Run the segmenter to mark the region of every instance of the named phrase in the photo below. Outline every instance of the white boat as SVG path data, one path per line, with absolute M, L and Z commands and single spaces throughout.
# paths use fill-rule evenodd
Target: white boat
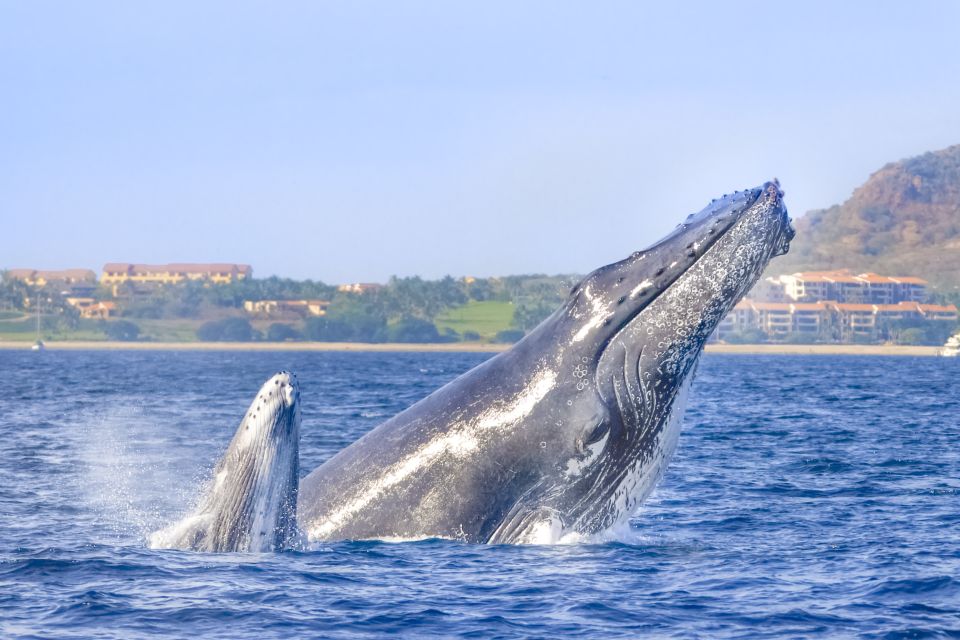
M 940 355 L 946 357 L 957 357 L 960 353 L 960 333 L 957 333 L 949 338 L 941 349 Z

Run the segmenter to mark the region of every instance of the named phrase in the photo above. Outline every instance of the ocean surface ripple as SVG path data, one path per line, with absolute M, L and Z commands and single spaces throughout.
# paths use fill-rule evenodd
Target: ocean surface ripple
M 620 542 L 550 546 L 481 546 L 434 540 L 404 543 L 346 542 L 280 554 L 204 554 L 146 549 L 145 535 L 186 511 L 262 381 L 281 368 L 298 372 L 303 400 L 302 474 L 365 432 L 480 361 L 487 355 L 439 353 L 0 352 L 0 637 L 101 638 L 444 637 L 690 637 L 717 638 L 844 637 L 889 638 L 960 637 L 960 359 L 862 357 L 706 355 L 692 393 L 679 450 L 663 481 Z

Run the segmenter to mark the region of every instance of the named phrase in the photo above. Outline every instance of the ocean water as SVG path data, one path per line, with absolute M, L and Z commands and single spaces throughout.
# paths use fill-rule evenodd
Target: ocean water
M 665 478 L 618 543 L 543 546 L 482 546 L 435 540 L 405 543 L 351 542 L 327 544 L 309 552 L 266 554 L 205 554 L 145 549 L 145 535 L 185 512 L 259 386 L 276 369 L 293 369 L 301 380 L 303 405 L 302 471 L 307 472 L 360 435 L 488 356 L 477 354 L 102 352 L 0 352 L 0 637 L 58 638 L 469 637 L 694 637 L 713 638 L 848 637 L 885 638 L 960 637 L 960 359 L 706 355 L 693 390 L 678 451 Z

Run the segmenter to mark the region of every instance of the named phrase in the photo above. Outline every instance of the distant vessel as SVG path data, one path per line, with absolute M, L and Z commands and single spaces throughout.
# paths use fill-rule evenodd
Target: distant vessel
M 944 345 L 940 352 L 940 355 L 946 357 L 955 357 L 960 355 L 960 333 L 957 333 L 949 338 Z
M 41 317 L 40 308 L 41 302 L 39 297 L 37 297 L 37 305 L 36 328 L 36 342 L 31 346 L 31 350 L 36 351 L 41 351 L 45 350 L 45 346 L 40 337 L 40 331 Z

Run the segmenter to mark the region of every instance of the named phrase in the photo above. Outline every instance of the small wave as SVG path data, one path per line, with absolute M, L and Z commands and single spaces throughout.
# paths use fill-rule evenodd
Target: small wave
M 846 461 L 830 458 L 807 458 L 794 463 L 790 467 L 795 470 L 808 473 L 821 474 L 832 474 L 849 472 L 857 467 Z
M 912 579 L 899 579 L 887 580 L 870 591 L 868 595 L 875 596 L 931 594 L 942 591 L 960 596 L 960 585 L 954 577 L 943 575 Z

